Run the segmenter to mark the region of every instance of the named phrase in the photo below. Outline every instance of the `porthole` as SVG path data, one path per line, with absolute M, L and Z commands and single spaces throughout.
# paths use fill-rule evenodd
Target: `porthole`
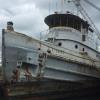
M 75 48 L 78 49 L 78 45 L 75 45 Z
M 62 43 L 60 42 L 59 41 L 58 46 L 62 46 Z
M 31 58 L 28 58 L 29 61 L 31 61 Z
M 47 52 L 50 53 L 51 53 L 51 50 L 48 49 Z
M 41 48 L 38 48 L 38 50 L 41 50 Z

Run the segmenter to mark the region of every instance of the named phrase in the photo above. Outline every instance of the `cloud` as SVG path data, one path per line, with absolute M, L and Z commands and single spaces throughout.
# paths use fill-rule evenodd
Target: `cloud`
M 43 19 L 44 21 L 44 18 L 41 13 L 39 9 L 37 8 L 36 7 L 36 6 L 31 4 L 29 5 L 30 4 L 25 4 L 25 5 L 18 7 L 16 12 L 14 13 L 16 13 L 16 17 L 15 15 L 12 19 L 13 20 L 15 29 L 22 32 L 26 32 L 27 34 L 27 32 L 33 35 L 33 34 L 36 35 L 34 33 L 40 32 L 42 30 L 47 28 L 46 25 L 45 26 Z M 15 11 L 15 9 L 17 8 L 12 9 Z M 20 13 L 17 12 L 20 10 Z
M 20 32 L 25 32 L 27 34 L 36 36 L 38 34 L 34 34 L 37 33 L 48 28 L 44 23 L 44 17 L 42 13 L 38 7 L 36 7 L 34 3 L 32 4 L 28 4 L 24 3 L 23 5 L 19 5 L 19 6 L 12 7 L 6 10 L 4 8 L 3 13 L 0 18 L 1 18 L 2 25 L 0 26 L 2 29 L 3 25 L 5 28 L 6 24 L 5 22 L 9 21 L 7 20 L 12 20 L 14 23 L 15 30 L 16 30 Z M 44 13 L 47 11 L 43 11 Z M 7 15 L 8 13 L 8 17 Z

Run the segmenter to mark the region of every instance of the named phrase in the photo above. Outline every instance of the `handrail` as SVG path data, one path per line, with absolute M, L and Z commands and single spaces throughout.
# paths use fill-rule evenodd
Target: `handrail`
M 53 44 L 51 44 L 52 46 L 50 46 L 49 42 L 47 45 L 46 43 L 43 43 L 43 45 L 47 46 L 50 49 L 50 48 L 57 51 L 59 51 L 79 58 L 83 58 L 83 59 L 89 60 L 88 58 L 82 57 L 82 56 L 76 55 L 68 52 L 66 52 L 64 50 L 62 50 L 62 48 L 57 47 L 53 46 Z M 69 49 L 65 49 L 70 51 L 74 51 Z M 77 54 L 79 54 L 79 52 L 77 52 Z M 94 61 L 96 61 L 95 59 Z M 76 52 L 75 52 L 76 53 Z M 99 62 L 99 61 L 98 62 Z

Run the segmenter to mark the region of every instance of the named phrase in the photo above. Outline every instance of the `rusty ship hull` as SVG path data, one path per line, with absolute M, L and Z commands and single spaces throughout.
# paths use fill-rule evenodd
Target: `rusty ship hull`
M 82 100 L 92 100 L 89 98 L 92 98 L 94 100 L 93 98 L 96 97 L 98 97 L 99 99 L 100 88 L 99 84 L 100 82 L 99 80 L 95 81 L 92 82 L 94 84 L 92 85 L 87 84 L 85 85 L 82 83 L 65 82 L 63 81 L 48 80 L 46 79 L 47 80 L 42 80 L 31 82 L 11 83 L 13 84 L 5 83 L 7 84 L 1 83 L 0 86 L 0 98 L 3 100 L 31 100 L 35 99 L 34 100 L 63 100 L 67 99 L 70 100 L 78 99 L 76 100 L 83 98 L 85 98 Z M 97 100 L 99 100 L 98 98 Z M 90 83 L 91 84 L 91 81 Z

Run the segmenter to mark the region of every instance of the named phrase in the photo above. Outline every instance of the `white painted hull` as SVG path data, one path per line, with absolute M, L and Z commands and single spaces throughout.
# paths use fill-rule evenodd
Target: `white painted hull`
M 20 70 L 19 82 L 20 81 L 27 81 L 25 74 L 26 69 L 25 65 L 26 66 L 27 64 L 28 69 L 28 73 L 31 73 L 31 77 L 30 81 L 31 81 L 37 78 L 46 78 L 58 80 L 69 81 L 74 81 L 74 82 L 90 80 L 99 79 L 100 77 L 100 73 L 99 68 L 100 62 L 97 60 L 95 60 L 95 64 L 91 62 L 91 61 L 89 58 L 81 56 L 81 54 L 71 53 L 71 51 L 67 52 L 63 50 L 63 49 L 53 45 L 53 44 L 48 43 L 44 42 L 34 39 L 22 34 L 14 32 L 11 32 L 7 30 L 6 29 L 3 33 L 3 60 L 4 68 L 3 66 L 4 76 L 5 80 L 10 81 L 11 81 L 12 75 L 13 70 L 16 69 L 17 64 L 19 61 L 22 65 L 19 70 Z M 41 53 L 45 53 L 47 57 L 44 59 L 44 63 L 42 67 L 39 66 L 39 54 L 43 54 Z M 46 52 L 50 49 L 50 53 Z M 26 65 L 25 64 L 26 62 Z

